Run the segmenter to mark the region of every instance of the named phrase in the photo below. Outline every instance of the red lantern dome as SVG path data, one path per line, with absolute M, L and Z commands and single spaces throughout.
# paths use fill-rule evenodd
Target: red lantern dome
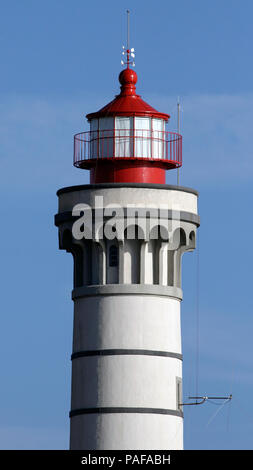
M 129 58 L 126 67 L 119 75 L 119 81 L 121 85 L 121 92 L 115 99 L 98 111 L 86 116 L 90 124 L 90 131 L 76 134 L 74 138 L 74 163 L 76 167 L 90 170 L 90 183 L 151 183 L 164 184 L 166 170 L 180 167 L 182 163 L 182 137 L 178 133 L 165 131 L 165 125 L 171 116 L 156 110 L 143 100 L 136 93 L 137 73 L 129 67 Z M 126 51 L 129 57 L 130 50 Z

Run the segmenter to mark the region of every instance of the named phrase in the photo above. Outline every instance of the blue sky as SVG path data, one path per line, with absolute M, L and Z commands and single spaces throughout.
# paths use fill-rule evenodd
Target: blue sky
M 149 104 L 172 115 L 170 129 L 176 130 L 176 102 L 179 95 L 182 103 L 183 165 L 180 184 L 198 189 L 201 224 L 199 232 L 199 252 L 184 255 L 183 282 L 182 325 L 184 366 L 184 398 L 196 393 L 196 379 L 200 394 L 225 395 L 233 393 L 232 403 L 221 408 L 211 404 L 185 408 L 185 449 L 252 449 L 253 409 L 251 398 L 253 384 L 252 363 L 252 253 L 251 249 L 252 217 L 252 188 L 253 168 L 251 143 L 253 98 L 252 31 L 253 3 L 247 0 L 179 1 L 127 1 L 87 2 L 79 0 L 10 1 L 1 3 L 0 32 L 1 67 L 0 81 L 1 237 L 1 299 L 0 360 L 1 381 L 0 396 L 0 449 L 68 449 L 70 396 L 70 359 L 72 344 L 72 258 L 58 249 L 58 239 L 53 217 L 57 210 L 56 190 L 60 187 L 88 182 L 87 173 L 72 167 L 73 134 L 86 129 L 85 114 L 94 111 L 112 99 L 119 90 L 117 77 L 120 71 L 121 47 L 126 41 L 126 8 L 131 10 L 131 44 L 136 50 L 137 91 Z M 197 314 L 197 259 L 199 255 L 199 314 Z M 169 172 L 167 182 L 176 183 L 176 172 Z M 199 362 L 197 375 L 197 350 Z

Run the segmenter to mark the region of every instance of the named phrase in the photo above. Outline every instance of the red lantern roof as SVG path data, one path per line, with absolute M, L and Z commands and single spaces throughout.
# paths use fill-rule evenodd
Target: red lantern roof
M 140 95 L 136 95 L 136 89 L 135 85 L 137 81 L 137 76 L 136 72 L 128 67 L 122 71 L 119 75 L 119 81 L 121 85 L 121 93 L 115 97 L 115 99 L 95 113 L 91 113 L 86 116 L 88 120 L 109 116 L 141 116 L 152 117 L 165 120 L 166 122 L 171 117 L 167 114 L 159 112 L 147 103 L 141 99 Z

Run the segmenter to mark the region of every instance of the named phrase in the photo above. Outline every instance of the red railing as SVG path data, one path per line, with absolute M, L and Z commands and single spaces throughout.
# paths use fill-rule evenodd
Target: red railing
M 79 133 L 74 136 L 74 165 L 77 167 L 85 167 L 85 162 L 91 162 L 98 159 L 132 159 L 151 160 L 167 162 L 174 167 L 178 167 L 182 165 L 182 136 L 176 133 L 167 131 L 162 131 L 137 129 L 133 130 L 121 129 L 113 129 L 109 130 L 90 131 Z

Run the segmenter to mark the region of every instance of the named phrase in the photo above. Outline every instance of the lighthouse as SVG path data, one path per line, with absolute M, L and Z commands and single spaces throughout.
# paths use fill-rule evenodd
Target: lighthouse
M 74 167 L 90 172 L 90 184 L 66 187 L 58 190 L 58 212 L 54 219 L 59 231 L 59 247 L 73 255 L 74 275 L 72 296 L 74 307 L 70 421 L 70 450 L 183 449 L 182 360 L 180 307 L 182 299 L 181 266 L 183 252 L 194 250 L 199 219 L 197 206 L 198 194 L 195 189 L 166 184 L 166 171 L 180 168 L 182 164 L 182 135 L 167 129 L 170 116 L 153 108 L 136 93 L 137 77 L 131 62 L 134 51 L 128 46 L 125 50 L 125 67 L 119 75 L 120 91 L 112 101 L 97 111 L 86 115 L 90 130 L 74 135 Z

